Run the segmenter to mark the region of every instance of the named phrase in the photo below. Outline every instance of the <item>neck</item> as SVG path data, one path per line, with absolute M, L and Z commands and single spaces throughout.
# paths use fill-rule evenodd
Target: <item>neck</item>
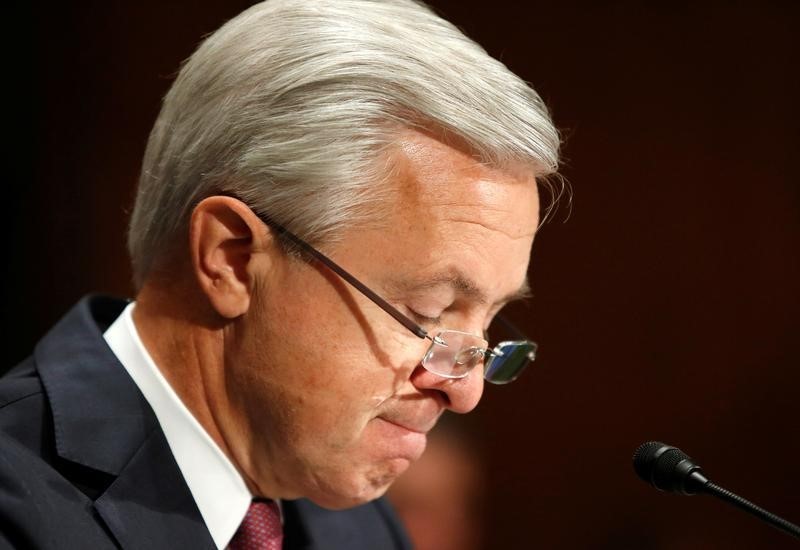
M 233 449 L 242 443 L 232 440 L 237 434 L 224 431 L 225 423 L 219 421 L 232 415 L 230 403 L 225 393 L 224 348 L 224 324 L 211 308 L 207 306 L 202 294 L 188 289 L 182 284 L 159 281 L 146 283 L 137 296 L 133 316 L 133 320 L 142 342 L 159 370 L 187 408 L 208 434 L 239 471 L 252 493 L 254 487 L 237 462 Z

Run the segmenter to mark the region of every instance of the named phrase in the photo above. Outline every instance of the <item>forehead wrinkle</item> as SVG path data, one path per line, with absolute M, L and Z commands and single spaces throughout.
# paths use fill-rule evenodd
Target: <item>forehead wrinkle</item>
M 478 198 L 471 202 L 461 201 L 441 202 L 435 205 L 428 206 L 428 210 L 444 220 L 456 222 L 472 222 L 477 223 L 488 229 L 493 229 L 492 223 L 499 225 L 504 221 L 511 220 L 518 221 L 518 217 L 509 212 L 508 205 L 500 205 L 486 201 L 482 201 Z M 525 231 L 522 236 L 533 235 L 538 227 L 538 209 L 535 222 L 530 228 L 524 228 L 521 223 L 516 225 L 521 231 Z
M 536 209 L 535 215 L 530 224 L 526 222 L 527 217 L 513 212 L 507 201 L 508 197 L 482 193 L 477 196 L 469 194 L 462 197 L 456 197 L 446 200 L 439 199 L 436 204 L 425 204 L 424 207 L 433 219 L 453 223 L 461 223 L 475 225 L 484 229 L 501 234 L 512 239 L 520 239 L 534 236 L 538 228 L 538 209 L 534 203 L 530 205 Z
M 527 238 L 535 235 L 536 231 L 535 227 L 526 232 L 524 228 L 520 228 L 520 233 L 513 234 L 498 227 L 492 227 L 491 225 L 475 219 L 464 219 L 455 217 L 451 217 L 447 220 L 454 223 L 462 223 L 480 226 L 480 227 L 489 231 L 499 233 L 513 240 L 517 240 Z

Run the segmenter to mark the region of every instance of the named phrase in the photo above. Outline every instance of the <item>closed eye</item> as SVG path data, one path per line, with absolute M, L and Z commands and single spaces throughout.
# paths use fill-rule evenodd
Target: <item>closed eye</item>
M 441 316 L 433 317 L 426 316 L 417 312 L 413 310 L 409 309 L 411 315 L 418 324 L 426 325 L 431 326 L 438 326 L 441 324 L 442 320 Z

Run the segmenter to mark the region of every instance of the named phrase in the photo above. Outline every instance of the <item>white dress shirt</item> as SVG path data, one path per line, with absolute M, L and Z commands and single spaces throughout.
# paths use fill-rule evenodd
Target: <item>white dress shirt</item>
M 230 461 L 186 407 L 159 370 L 140 339 L 132 317 L 135 302 L 131 302 L 104 334 L 105 340 L 138 387 L 153 410 L 163 431 L 170 448 L 217 548 L 222 549 L 226 547 L 242 522 L 253 498 L 241 476 Z

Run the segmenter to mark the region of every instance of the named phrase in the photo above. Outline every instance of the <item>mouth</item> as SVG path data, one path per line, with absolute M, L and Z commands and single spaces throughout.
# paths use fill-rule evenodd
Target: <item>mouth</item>
M 444 409 L 426 405 L 408 406 L 401 403 L 392 403 L 373 417 L 372 428 L 374 434 L 379 434 L 375 441 L 376 449 L 382 449 L 382 453 L 404 459 L 410 463 L 416 461 L 423 453 L 427 444 L 427 434 L 436 424 Z
M 417 419 L 405 418 L 401 418 L 390 415 L 380 415 L 377 418 L 408 432 L 425 435 L 433 428 L 438 420 L 439 415 L 437 415 L 432 418 L 421 418 Z

